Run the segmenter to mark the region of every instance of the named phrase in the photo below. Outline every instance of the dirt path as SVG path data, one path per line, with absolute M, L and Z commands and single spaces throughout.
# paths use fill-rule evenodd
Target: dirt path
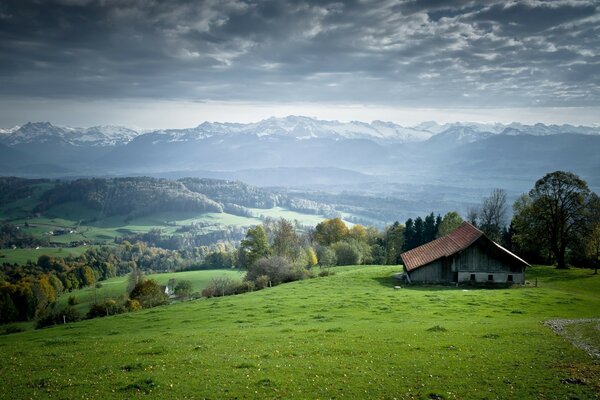
M 600 349 L 595 348 L 595 347 L 579 338 L 569 335 L 565 327 L 569 325 L 584 323 L 598 323 L 597 329 L 600 329 L 600 318 L 589 318 L 587 319 L 557 319 L 544 321 L 544 324 L 552 329 L 556 333 L 564 337 L 575 346 L 585 351 L 593 358 L 600 358 Z

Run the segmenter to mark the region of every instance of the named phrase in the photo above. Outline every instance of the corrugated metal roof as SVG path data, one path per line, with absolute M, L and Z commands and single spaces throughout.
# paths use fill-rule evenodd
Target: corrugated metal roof
M 484 237 L 493 243 L 499 248 L 511 256 L 528 265 L 530 265 L 506 249 L 491 240 L 481 231 L 467 222 L 463 222 L 460 226 L 449 234 L 411 250 L 401 254 L 405 269 L 410 271 L 430 263 L 443 257 L 447 257 L 467 248 L 479 238 Z

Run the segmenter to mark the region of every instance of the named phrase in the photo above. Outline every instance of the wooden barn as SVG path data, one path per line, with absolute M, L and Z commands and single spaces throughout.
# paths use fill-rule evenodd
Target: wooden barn
M 528 263 L 489 238 L 481 231 L 469 223 L 464 221 L 459 227 L 449 234 L 411 250 L 400 255 L 404 264 L 406 279 L 410 282 L 449 282 L 510 283 L 524 283 L 524 273 Z

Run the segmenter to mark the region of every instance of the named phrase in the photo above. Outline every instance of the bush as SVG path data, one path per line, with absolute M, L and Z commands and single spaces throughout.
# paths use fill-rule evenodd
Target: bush
M 87 318 L 92 318 L 101 317 L 123 313 L 127 311 L 124 305 L 118 303 L 114 300 L 108 300 L 102 303 L 93 304 L 87 314 Z
M 329 247 L 319 246 L 317 249 L 318 264 L 322 267 L 328 267 L 336 265 L 337 261 L 336 253 Z
M 36 329 L 38 329 L 53 325 L 66 323 L 71 322 L 76 322 L 81 320 L 81 316 L 79 312 L 73 307 L 68 306 L 62 310 L 48 314 L 38 320 L 36 324 Z
M 17 333 L 25 331 L 26 330 L 22 328 L 17 326 L 7 326 L 2 334 L 5 335 Z
M 292 267 L 287 259 L 279 256 L 275 256 L 271 257 L 259 258 L 255 263 L 248 267 L 246 278 L 245 280 L 254 281 L 261 276 L 267 276 L 272 285 L 276 285 L 283 282 L 291 281 L 290 275 L 292 274 Z
M 127 299 L 125 303 L 125 307 L 129 312 L 141 310 L 142 308 L 142 306 L 138 300 Z
M 335 252 L 337 260 L 337 265 L 355 265 L 360 263 L 361 259 L 361 255 L 360 251 L 357 247 L 350 243 L 345 241 L 343 242 L 338 242 L 331 246 Z
M 68 301 L 68 305 L 73 306 L 79 304 L 79 301 L 77 297 L 73 296 L 69 296 Z
M 133 300 L 138 300 L 143 308 L 148 308 L 153 307 L 167 303 L 168 299 L 162 288 L 158 284 L 155 280 L 145 280 L 137 283 L 130 294 L 130 298 Z
M 214 277 L 210 279 L 206 287 L 203 289 L 202 294 L 203 297 L 215 297 L 229 295 L 236 293 L 236 289 L 240 285 L 240 281 L 235 281 L 226 275 L 221 277 Z
M 265 275 L 260 275 L 262 276 L 258 276 L 254 281 L 255 287 L 260 290 L 266 288 L 270 286 L 270 280 L 269 276 Z
M 335 275 L 335 271 L 332 271 L 328 269 L 326 269 L 319 272 L 318 276 L 323 277 Z
M 182 280 L 177 283 L 174 289 L 174 292 L 178 299 L 185 299 L 189 298 L 192 292 L 192 282 L 188 280 Z
M 101 282 L 97 282 L 95 285 L 95 288 L 102 288 L 102 286 L 103 286 Z

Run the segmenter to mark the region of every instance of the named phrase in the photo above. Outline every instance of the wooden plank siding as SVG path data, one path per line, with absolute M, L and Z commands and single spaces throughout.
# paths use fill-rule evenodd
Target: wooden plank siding
M 465 282 L 463 281 L 502 283 L 524 283 L 524 276 L 525 268 L 530 265 L 518 256 L 491 240 L 483 232 L 467 222 L 463 222 L 458 228 L 446 235 L 401 254 L 401 258 L 404 264 L 406 277 L 412 282 Z
M 463 282 L 467 281 L 505 283 L 510 281 L 509 274 L 513 283 L 524 283 L 524 270 L 523 266 L 503 253 L 488 241 L 480 239 L 467 248 L 453 255 L 439 259 L 410 272 L 410 281 L 421 282 Z

